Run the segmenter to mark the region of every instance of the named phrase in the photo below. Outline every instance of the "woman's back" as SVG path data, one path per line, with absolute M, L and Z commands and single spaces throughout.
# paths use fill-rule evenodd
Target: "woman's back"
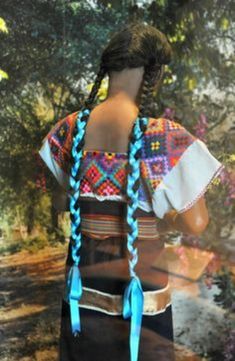
M 164 35 L 153 27 L 140 24 L 128 27 L 114 37 L 103 53 L 100 68 L 88 98 L 81 109 L 58 122 L 44 140 L 40 153 L 69 198 L 69 207 L 71 218 L 71 233 L 66 264 L 66 286 L 63 294 L 60 352 L 60 361 L 72 361 L 78 357 L 85 361 L 102 361 L 107 353 L 112 355 L 112 360 L 128 360 L 137 361 L 140 341 L 139 360 L 174 360 L 173 334 L 170 293 L 166 264 L 162 265 L 164 272 L 159 269 L 165 244 L 159 233 L 159 221 L 172 211 L 186 215 L 186 221 L 191 208 L 200 213 L 200 207 L 194 207 L 202 197 L 210 183 L 222 168 L 221 163 L 216 160 L 204 144 L 178 123 L 168 119 L 149 117 L 149 102 L 154 89 L 162 78 L 164 65 L 170 62 L 171 49 Z M 107 100 L 94 108 L 94 102 L 102 80 L 107 71 L 110 78 Z M 73 337 L 78 331 L 82 337 L 76 341 Z M 182 217 L 177 223 L 182 231 Z M 81 333 L 79 313 L 81 311 L 82 329 Z M 142 314 L 143 318 L 141 340 L 140 335 Z M 201 204 L 205 212 L 205 204 Z

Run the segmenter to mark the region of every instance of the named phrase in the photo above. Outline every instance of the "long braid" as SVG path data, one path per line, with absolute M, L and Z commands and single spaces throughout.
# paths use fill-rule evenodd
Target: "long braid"
M 141 97 L 139 108 L 139 116 L 144 116 L 145 113 L 145 116 L 147 111 L 147 113 L 149 112 L 149 108 L 150 100 L 152 97 L 153 90 L 156 82 L 160 76 L 163 69 L 161 65 L 157 64 L 150 67 L 146 68 L 143 76 L 143 81 Z
M 98 93 L 98 91 L 100 87 L 102 81 L 106 73 L 106 69 L 104 65 L 101 62 L 99 70 L 97 74 L 96 78 L 90 93 L 87 100 L 84 103 L 86 108 L 91 109 L 92 106 Z
M 80 206 L 79 198 L 80 194 L 80 168 L 83 155 L 83 151 L 82 149 L 85 143 L 84 138 L 85 140 L 86 129 L 87 123 L 92 105 L 95 99 L 104 76 L 106 72 L 105 68 L 101 65 L 90 93 L 88 99 L 84 102 L 84 106 L 79 113 L 74 129 L 72 151 L 72 163 L 70 177 L 70 189 L 71 187 L 70 206 L 71 232 L 71 237 L 70 239 L 72 247 L 71 253 L 74 264 L 69 271 L 67 283 L 67 293 L 70 305 L 71 323 L 73 336 L 77 336 L 81 329 L 79 311 L 78 302 L 82 295 L 82 288 L 81 277 L 79 269 L 80 255 L 78 254 L 81 247 L 82 241 L 81 227 Z
M 156 66 L 153 68 L 147 68 L 144 73 L 143 78 L 143 84 L 141 97 L 141 101 L 139 107 L 139 115 L 133 125 L 130 138 L 128 153 L 128 167 L 129 173 L 127 176 L 127 187 L 126 192 L 128 201 L 127 202 L 127 223 L 129 226 L 130 231 L 127 236 L 128 237 L 127 246 L 133 261 L 129 261 L 130 267 L 130 275 L 135 276 L 134 266 L 136 265 L 138 260 L 137 249 L 133 249 L 133 243 L 138 235 L 138 227 L 137 220 L 135 216 L 135 212 L 138 206 L 138 194 L 140 174 L 141 139 L 147 127 L 148 118 L 144 117 L 144 110 L 148 108 L 149 100 L 152 94 L 154 82 L 156 81 L 156 76 L 160 76 L 160 66 Z
M 129 229 L 127 235 L 127 248 L 130 254 L 129 263 L 129 271 L 131 279 L 125 289 L 123 303 L 123 317 L 127 318 L 131 317 L 130 347 L 131 357 L 131 361 L 137 361 L 138 357 L 139 342 L 144 302 L 143 292 L 140 280 L 134 269 L 138 261 L 138 249 L 133 246 L 134 243 L 138 237 L 138 221 L 135 214 L 138 207 L 138 193 L 140 182 L 140 161 L 142 142 L 142 138 L 147 127 L 148 118 L 144 117 L 144 110 L 148 107 L 148 103 L 153 89 L 153 79 L 156 79 L 156 71 L 158 75 L 160 75 L 160 67 L 146 68 L 143 78 L 143 85 L 141 97 L 141 103 L 139 107 L 139 115 L 133 125 L 130 138 L 128 153 L 128 169 L 126 193 L 127 197 L 127 215 L 126 219 Z
M 127 186 L 126 190 L 127 200 L 127 222 L 130 230 L 127 235 L 127 247 L 129 251 L 132 258 L 129 262 L 130 270 L 130 275 L 135 278 L 136 274 L 134 268 L 138 260 L 137 249 L 134 249 L 133 244 L 137 237 L 138 233 L 138 227 L 137 220 L 135 216 L 135 213 L 138 206 L 138 195 L 140 172 L 140 167 L 139 163 L 141 151 L 142 141 L 141 139 L 143 135 L 144 131 L 144 127 L 146 126 L 148 119 L 143 117 L 140 119 L 138 116 L 132 128 L 132 130 L 129 144 L 128 155 L 128 168 L 130 172 L 127 175 Z
M 128 168 L 130 172 L 127 176 L 127 186 L 126 193 L 128 198 L 127 207 L 127 223 L 132 233 L 128 233 L 127 247 L 134 260 L 129 262 L 130 266 L 130 272 L 131 276 L 135 276 L 134 267 L 138 261 L 137 250 L 133 248 L 134 239 L 137 238 L 138 230 L 137 220 L 135 217 L 135 212 L 138 206 L 138 195 L 140 172 L 140 166 L 139 162 L 141 154 L 141 139 L 147 127 L 147 123 L 148 119 L 144 117 L 144 112 L 148 107 L 149 101 L 151 97 L 156 77 L 160 75 L 161 66 L 157 65 L 157 66 L 147 68 L 144 73 L 143 78 L 143 83 L 141 97 L 141 101 L 139 107 L 139 115 L 133 125 L 130 138 L 128 153 Z

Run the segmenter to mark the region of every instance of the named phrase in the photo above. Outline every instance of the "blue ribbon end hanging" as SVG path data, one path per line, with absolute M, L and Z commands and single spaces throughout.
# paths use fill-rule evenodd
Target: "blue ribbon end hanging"
M 79 311 L 79 306 L 78 301 L 80 300 L 82 293 L 82 288 L 81 277 L 79 269 L 77 265 L 73 265 L 69 271 L 67 287 L 68 297 L 69 302 L 70 306 L 71 326 L 74 337 L 77 337 L 81 331 L 81 325 Z
M 132 277 L 132 278 L 125 290 L 124 294 L 123 307 L 123 315 L 124 319 L 131 317 L 130 343 L 130 349 L 131 361 L 138 361 L 138 354 L 140 337 L 142 318 L 144 302 L 144 297 L 142 287 L 140 281 L 138 277 Z

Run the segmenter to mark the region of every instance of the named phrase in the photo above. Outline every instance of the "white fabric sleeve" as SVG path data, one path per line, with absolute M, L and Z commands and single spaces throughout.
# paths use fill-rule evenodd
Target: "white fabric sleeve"
M 69 175 L 61 169 L 53 157 L 52 153 L 51 152 L 49 143 L 47 139 L 45 139 L 39 151 L 39 154 L 52 173 L 55 177 L 59 184 L 67 191 L 69 188 Z
M 217 160 L 210 152 L 207 147 L 206 144 L 199 139 L 196 139 L 185 151 L 180 158 L 177 164 L 164 176 L 162 181 L 155 190 L 152 197 L 152 206 L 156 216 L 162 219 L 167 212 L 174 209 L 179 213 L 182 213 L 192 207 L 207 190 L 210 184 L 220 173 L 225 166 Z

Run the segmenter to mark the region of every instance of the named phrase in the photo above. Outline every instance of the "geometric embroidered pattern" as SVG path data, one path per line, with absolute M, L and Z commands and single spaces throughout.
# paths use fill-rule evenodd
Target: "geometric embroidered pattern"
M 80 187 L 82 193 L 92 192 L 99 195 L 120 195 L 125 181 L 126 176 L 126 172 L 124 167 L 124 163 L 126 163 L 126 154 L 115 154 L 106 152 L 96 151 L 83 151 L 83 156 L 81 178 L 81 189 Z
M 48 134 L 47 137 L 53 157 L 60 167 L 64 172 L 69 173 L 71 165 L 71 156 L 70 152 L 71 152 L 72 139 L 73 131 L 78 114 L 78 111 L 73 113 L 58 121 Z
M 185 151 L 196 139 L 193 135 L 177 122 L 163 118 L 150 118 L 147 129 L 143 138 L 142 155 L 143 162 L 141 164 L 141 173 L 146 180 L 149 187 L 149 191 L 153 193 L 162 180 L 164 176 L 170 172 L 173 167 L 177 164 L 180 158 Z
M 177 164 L 180 158 L 186 150 L 197 138 L 194 136 L 181 125 L 175 121 L 164 118 L 148 118 L 148 125 L 142 140 L 140 168 L 141 179 L 139 191 L 139 196 L 140 200 L 144 200 L 149 199 L 149 195 L 155 191 L 165 175 L 169 173 L 173 167 Z M 81 181 L 80 188 L 82 195 L 91 192 L 98 195 L 125 195 L 126 185 L 126 177 L 127 153 L 107 152 L 98 150 L 90 151 L 84 150 L 81 167 Z M 71 160 L 71 151 L 73 131 L 79 110 L 67 116 L 56 124 L 52 129 L 47 136 L 53 158 L 64 172 L 70 174 Z

